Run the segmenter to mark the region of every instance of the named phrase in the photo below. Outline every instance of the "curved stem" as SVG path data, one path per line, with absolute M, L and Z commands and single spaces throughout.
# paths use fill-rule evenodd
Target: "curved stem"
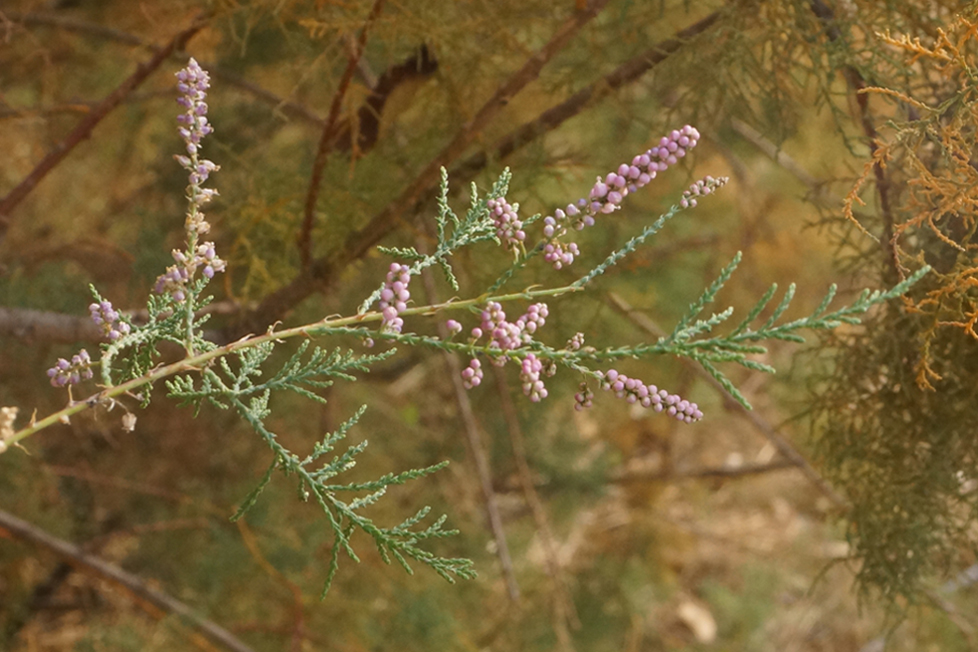
M 202 369 L 217 359 L 232 353 L 273 341 L 283 340 L 295 337 L 322 334 L 329 330 L 348 326 L 381 321 L 382 313 L 375 311 L 349 317 L 330 318 L 280 331 L 270 331 L 260 336 L 249 336 L 221 347 L 202 353 L 191 355 L 177 362 L 158 367 L 150 372 L 121 384 L 109 387 L 81 401 L 73 401 L 66 407 L 38 421 L 33 421 L 28 427 L 16 432 L 1 442 L 0 452 L 34 434 L 59 422 L 66 422 L 71 416 L 101 404 L 110 403 L 114 398 L 133 393 L 145 386 L 177 374 Z M 401 315 L 428 315 L 441 311 L 451 311 L 467 309 L 493 301 L 502 303 L 517 300 L 525 300 L 549 296 L 558 296 L 583 289 L 569 285 L 556 288 L 538 289 L 496 296 L 484 296 L 463 300 L 454 300 L 406 309 Z

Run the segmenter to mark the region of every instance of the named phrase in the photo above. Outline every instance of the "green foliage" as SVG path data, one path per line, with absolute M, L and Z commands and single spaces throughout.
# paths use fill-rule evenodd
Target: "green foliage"
M 892 120 L 882 129 L 871 157 L 846 199 L 845 216 L 874 247 L 862 253 L 853 265 L 885 279 L 901 278 L 930 262 L 936 271 L 903 298 L 867 320 L 863 328 L 825 341 L 836 352 L 831 365 L 815 378 L 812 402 L 818 449 L 830 478 L 846 491 L 851 507 L 846 517 L 860 587 L 867 598 L 877 591 L 894 608 L 904 601 L 919 602 L 927 581 L 970 559 L 975 543 L 972 529 L 978 506 L 974 429 L 978 360 L 975 356 L 975 247 L 973 137 L 978 124 L 978 98 L 973 87 L 978 61 L 974 8 L 926 37 L 920 25 L 910 33 L 878 35 L 897 55 L 875 63 L 873 74 L 878 83 L 865 92 L 894 103 Z M 885 201 L 874 211 L 856 215 L 853 207 L 863 203 L 860 193 L 864 184 L 872 184 Z M 928 77 L 945 81 L 934 86 L 920 81 Z
M 98 391 L 17 431 L 15 442 L 68 418 L 83 451 L 90 433 L 113 449 L 91 448 L 93 459 L 123 459 L 134 450 L 169 470 L 181 490 L 204 497 L 231 485 L 241 496 L 232 520 L 276 542 L 269 565 L 305 587 L 305 544 L 341 596 L 310 614 L 286 604 L 280 631 L 313 631 L 312 621 L 356 623 L 383 647 L 422 637 L 430 648 L 454 634 L 462 646 L 498 649 L 555 645 L 551 618 L 501 618 L 512 639 L 475 635 L 497 597 L 479 584 L 445 596 L 421 577 L 353 585 L 337 569 L 366 532 L 384 560 L 427 565 L 447 579 L 472 576 L 476 563 L 433 555 L 445 518 L 421 524 L 446 473 L 386 495 L 386 488 L 429 475 L 462 446 L 443 382 L 425 383 L 421 392 L 376 398 L 376 386 L 411 385 L 406 369 L 425 365 L 422 348 L 519 366 L 530 354 L 571 377 L 547 381 L 555 396 L 582 381 L 596 383 L 609 364 L 643 359 L 668 378 L 674 356 L 696 361 L 747 407 L 742 371 L 771 372 L 807 328 L 825 332 L 820 350 L 838 356 L 814 385 L 816 437 L 827 473 L 854 506 L 845 516 L 862 587 L 881 587 L 885 598 L 918 597 L 929 575 L 972 561 L 974 507 L 971 438 L 975 362 L 966 336 L 975 323 L 969 188 L 973 80 L 900 61 L 898 38 L 883 47 L 873 33 L 921 34 L 929 51 L 959 2 L 855 2 L 611 3 L 523 91 L 501 99 L 501 113 L 458 154 L 443 161 L 438 192 L 414 179 L 495 92 L 574 12 L 574 3 L 545 6 L 508 0 L 477 7 L 444 0 L 412 6 L 387 4 L 377 24 L 362 28 L 367 4 L 257 2 L 218 7 L 210 34 L 186 48 L 223 69 L 213 101 L 223 198 L 211 209 L 219 246 L 234 270 L 212 305 L 203 279 L 195 280 L 183 301 L 152 294 L 128 334 L 102 347 Z M 179 190 L 170 156 L 175 140 L 157 105 L 162 83 L 107 120 L 72 171 L 53 181 L 9 231 L 0 282 L 4 303 L 84 314 L 83 293 L 66 294 L 67 279 L 80 273 L 123 306 L 138 305 L 153 274 L 146 252 L 170 250 L 163 224 L 172 222 Z M 501 256 L 485 200 L 518 194 L 526 207 L 555 205 L 593 173 L 619 165 L 624 148 L 667 130 L 676 116 L 699 125 L 713 142 L 699 161 L 736 178 L 735 202 L 671 227 L 682 238 L 647 246 L 683 208 L 677 205 L 639 226 L 620 213 L 581 240 L 587 272 L 548 269 L 536 244 Z M 808 188 L 821 201 L 858 166 L 827 145 L 831 128 L 812 108 L 828 107 L 839 137 L 858 156 L 887 164 L 891 210 L 853 212 L 861 228 L 832 222 L 861 286 L 878 277 L 880 289 L 831 308 L 835 286 L 821 302 L 805 295 L 821 278 L 777 297 L 771 278 L 813 273 L 812 250 L 760 250 L 758 240 L 795 229 L 783 204 L 762 205 L 767 188 L 751 185 L 762 166 L 731 121 L 745 121 L 827 179 Z M 111 32 L 62 34 L 60 27 L 28 25 L 56 57 L 16 43 L 2 55 L 5 118 L 26 126 L 0 136 L 12 160 L 5 188 L 33 166 L 23 153 L 41 151 L 72 126 L 79 99 L 104 96 L 142 60 L 144 48 L 104 50 Z M 600 448 L 608 434 L 574 437 L 586 422 L 552 414 L 520 407 L 538 490 L 562 506 L 556 528 L 568 528 L 604 492 L 611 462 L 630 462 L 629 456 Z M 623 573 L 648 590 L 652 556 L 641 550 L 629 559 L 640 569 L 612 562 L 573 578 L 586 630 L 573 636 L 595 649 L 620 649 L 622 631 L 636 626 L 613 597 Z M 202 445 L 180 437 L 116 440 L 114 413 L 90 426 L 91 409 L 141 403 L 158 436 L 172 426 L 151 396 L 162 379 L 170 397 L 193 408 L 209 433 L 240 419 L 254 431 L 258 453 L 241 440 Z M 512 306 L 558 297 L 546 333 L 504 353 L 486 343 L 433 336 L 433 317 L 478 318 L 489 300 Z M 437 267 L 453 299 L 408 308 L 404 333 L 377 327 L 373 244 L 382 236 L 381 252 L 409 265 L 412 278 Z M 313 220 L 313 263 L 306 267 L 294 250 L 315 142 L 334 92 L 343 105 Z M 635 343 L 618 317 L 609 318 L 598 295 L 614 280 L 642 304 L 678 319 L 660 340 Z M 222 577 L 248 592 L 247 555 L 242 546 L 233 563 L 178 574 L 175 560 L 163 580 L 194 596 L 206 585 L 217 605 Z M 57 354 L 41 346 L 32 354 L 9 351 L 4 404 L 42 404 L 19 379 Z M 480 520 L 462 488 L 452 486 L 453 518 L 469 519 L 455 545 L 489 574 Z M 734 640 L 761 619 L 750 600 L 735 609 L 740 589 L 714 589 L 724 632 Z M 370 83 L 409 59 L 422 42 L 439 59 L 437 73 L 419 73 L 385 95 Z M 639 197 L 632 215 L 656 214 L 682 183 L 679 171 Z M 53 494 L 54 481 L 39 474 L 7 491 L 18 508 Z M 48 464 L 65 464 L 74 448 L 53 433 L 30 448 Z M 487 433 L 503 432 L 501 409 L 483 388 L 472 396 Z M 349 91 L 336 91 L 359 29 L 368 33 L 366 50 Z M 380 229 L 362 237 L 407 186 L 418 190 L 410 205 L 393 205 L 399 234 Z M 115 27 L 142 25 L 146 18 L 121 2 L 100 9 Z M 496 489 L 508 483 L 505 437 L 492 440 Z M 889 219 L 899 236 L 898 265 L 879 264 Z M 464 189 L 473 180 L 464 217 L 450 208 L 448 178 Z M 661 46 L 673 31 L 686 29 L 717 10 L 712 28 L 678 36 L 676 50 Z M 156 17 L 143 42 L 166 42 L 173 21 Z M 323 525 L 299 527 L 290 522 L 311 499 Z M 275 471 L 294 481 L 298 505 L 284 506 Z M 134 278 L 114 274 L 106 261 L 133 253 Z M 890 93 L 841 92 L 842 84 L 859 78 Z M 608 72 L 658 61 L 623 84 Z M 506 528 L 522 543 L 530 527 L 510 515 Z M 503 158 L 521 174 L 491 179 L 479 170 L 500 170 Z M 562 342 L 575 332 L 587 331 L 587 346 L 573 351 Z M 91 645 L 138 646 L 138 632 Z M 861 130 L 888 118 L 894 129 L 877 138 Z M 281 353 L 291 337 L 328 342 Z M 791 137 L 814 132 L 819 142 L 800 151 Z M 763 384 L 763 408 L 788 389 Z M 546 602 L 537 586 L 528 593 L 526 613 Z M 382 352 L 362 354 L 354 342 L 375 339 Z M 361 441 L 343 447 L 343 439 L 365 429 L 373 446 Z M 286 514 L 260 527 L 272 502 Z M 349 390 L 370 369 L 377 385 Z M 655 423 L 654 439 L 670 437 L 672 424 Z M 641 507 L 629 515 L 635 522 L 660 516 Z M 231 527 L 213 546 L 229 546 L 239 534 Z M 451 608 L 472 618 L 453 630 Z M 733 308 L 710 309 L 723 290 Z M 580 91 L 585 109 L 562 109 Z M 742 256 L 754 265 L 731 280 Z M 235 473 L 259 478 L 250 492 Z M 367 479 L 344 476 L 356 462 Z M 77 253 L 89 240 L 96 262 Z M 374 622 L 395 622 L 379 636 Z M 263 569 L 259 546 L 247 550 Z M 356 577 L 373 572 L 366 557 Z M 901 113 L 918 101 L 918 118 Z M 915 389 L 923 377 L 936 393 Z M 172 488 L 163 470 L 153 480 Z M 280 634 L 260 633 L 274 647 Z

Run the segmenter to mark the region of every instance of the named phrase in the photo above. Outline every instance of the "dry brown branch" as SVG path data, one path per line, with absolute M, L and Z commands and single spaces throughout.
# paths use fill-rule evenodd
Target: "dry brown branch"
M 280 319 L 291 309 L 318 289 L 333 282 L 336 273 L 360 258 L 382 238 L 393 230 L 402 216 L 416 210 L 432 197 L 437 187 L 437 179 L 429 170 L 437 170 L 452 147 L 448 146 L 400 197 L 372 218 L 368 225 L 350 235 L 337 256 L 319 258 L 287 285 L 268 295 L 258 306 L 223 332 L 222 341 L 232 341 L 249 332 L 258 332 L 266 327 L 269 320 Z M 606 94 L 603 89 L 613 90 L 635 81 L 643 74 L 675 52 L 688 39 L 703 32 L 719 18 L 719 13 L 714 13 L 677 33 L 675 37 L 655 45 L 569 98 L 516 129 L 493 146 L 491 155 L 481 151 L 450 170 L 451 177 L 463 183 L 472 178 L 492 160 L 499 160 L 560 125 Z M 484 108 L 495 106 L 509 96 L 498 91 Z M 514 79 L 528 74 L 521 69 L 503 87 L 512 89 L 516 87 Z M 522 86 L 531 79 L 523 79 Z M 473 133 L 467 140 L 475 139 Z
M 129 45 L 146 48 L 152 52 L 158 52 L 158 47 L 136 35 L 90 22 L 42 13 L 24 13 L 10 12 L 6 16 L 14 22 L 30 26 L 36 25 L 56 27 L 68 31 L 91 35 Z M 216 78 L 249 93 L 272 107 L 276 111 L 290 118 L 301 120 L 321 128 L 326 124 L 324 120 L 302 104 L 283 98 L 211 63 L 202 61 L 200 65 Z M 81 104 L 77 110 L 87 113 L 92 108 L 84 109 L 88 104 Z M 59 109 L 55 108 L 44 110 L 48 112 L 58 110 L 62 112 L 69 111 L 70 107 Z M 188 56 L 174 52 L 173 56 L 186 60 Z M 2 112 L 0 117 L 6 116 L 8 112 Z
M 47 549 L 82 571 L 95 575 L 109 582 L 143 603 L 169 614 L 177 615 L 198 631 L 210 642 L 237 652 L 253 652 L 251 648 L 222 627 L 202 617 L 185 604 L 158 590 L 150 587 L 142 579 L 84 551 L 75 545 L 54 537 L 40 529 L 0 509 L 0 527 L 12 537 Z
M 46 465 L 43 470 L 62 477 L 73 477 L 94 485 L 108 486 L 129 492 L 134 492 L 150 495 L 181 504 L 190 504 L 210 515 L 225 520 L 233 510 L 228 507 L 221 507 L 204 500 L 199 497 L 172 491 L 152 485 L 66 466 Z M 294 638 L 305 638 L 303 605 L 301 589 L 269 563 L 261 551 L 256 538 L 244 519 L 239 519 L 236 523 L 244 544 L 255 561 L 271 578 L 284 586 L 292 597 L 294 618 L 291 630 Z M 128 532 L 135 533 L 146 529 L 146 526 L 137 526 Z M 119 532 L 113 532 L 105 538 L 119 534 Z M 160 528 L 159 524 L 151 527 Z M 199 522 L 203 519 L 192 519 Z
M 881 141 L 875 127 L 873 117 L 869 110 L 866 81 L 856 68 L 846 64 L 842 69 L 843 76 L 851 92 L 854 96 L 858 114 L 858 120 L 869 145 L 872 163 L 871 170 L 875 180 L 876 189 L 879 199 L 880 215 L 883 225 L 883 231 L 879 240 L 887 264 L 884 280 L 887 285 L 892 285 L 904 279 L 895 241 L 894 218 L 890 196 L 891 192 L 890 183 L 885 171 L 885 158 L 880 154 Z M 830 40 L 838 41 L 843 37 L 834 20 L 834 12 L 821 0 L 811 0 L 810 5 L 814 14 L 826 25 L 826 32 Z M 865 231 L 852 214 L 851 206 L 847 198 L 848 217 Z
M 302 267 L 307 269 L 311 263 L 312 237 L 313 218 L 321 186 L 323 170 L 337 131 L 337 126 L 342 103 L 364 50 L 368 29 L 380 14 L 384 0 L 376 0 L 363 25 L 352 53 L 350 54 L 348 64 L 341 78 L 333 97 L 328 115 L 318 144 L 305 204 L 302 224 L 297 239 Z
M 627 470 L 620 471 L 611 478 L 612 483 L 621 484 L 663 482 L 698 479 L 717 479 L 736 478 L 767 473 L 797 467 L 795 463 L 789 460 L 781 460 L 765 464 L 745 464 L 737 466 L 711 467 L 663 471 Z
M 554 537 L 546 510 L 536 490 L 531 471 L 526 456 L 526 449 L 522 429 L 510 393 L 504 371 L 493 364 L 492 370 L 496 380 L 501 410 L 506 422 L 521 487 L 526 501 L 529 506 L 543 546 L 546 569 L 553 586 L 554 628 L 561 650 L 574 650 L 570 629 L 579 629 L 581 625 L 559 561 Z
M 505 580 L 509 597 L 513 603 L 520 599 L 520 591 L 515 575 L 495 492 L 493 486 L 491 468 L 483 446 L 480 427 L 470 402 L 467 391 L 462 383 L 461 366 L 457 355 L 446 350 L 443 355 L 447 371 L 453 382 L 453 392 L 463 424 L 467 448 L 476 468 L 490 526 L 496 545 L 496 551 Z M 432 303 L 439 301 L 431 269 L 422 272 L 427 302 Z M 449 336 L 446 325 L 441 320 L 438 324 L 440 338 L 444 340 Z M 419 251 L 424 251 L 425 243 L 419 239 L 417 245 Z
M 838 494 L 797 449 L 775 428 L 766 420 L 755 412 L 746 408 L 736 401 L 722 385 L 705 370 L 693 361 L 683 358 L 682 363 L 693 371 L 725 398 L 725 407 L 738 413 L 752 423 L 756 430 L 764 436 L 789 463 L 797 467 L 802 474 L 839 508 L 847 507 L 847 501 Z M 646 315 L 636 310 L 615 293 L 608 293 L 608 299 L 613 308 L 628 318 L 634 324 L 656 337 L 663 337 L 666 333 Z
M 543 112 L 536 118 L 522 125 L 500 140 L 492 148 L 491 153 L 483 151 L 471 156 L 451 171 L 451 176 L 464 182 L 480 171 L 492 160 L 500 160 L 527 144 L 548 133 L 596 102 L 628 84 L 636 81 L 654 67 L 676 52 L 690 39 L 704 32 L 717 21 L 721 13 L 715 12 L 676 33 L 674 37 L 658 43 L 621 65 L 613 71 L 577 92 L 564 101 Z
M 88 316 L 82 316 L 23 308 L 10 308 L 0 307 L 0 336 L 12 336 L 23 340 L 59 343 L 72 343 L 85 342 L 98 343 L 104 341 L 103 333 Z M 228 301 L 211 303 L 197 312 L 198 316 L 209 314 L 234 315 L 241 311 L 241 305 Z M 145 323 L 148 319 L 148 311 L 144 309 L 133 311 L 122 311 L 137 324 Z M 204 331 L 204 338 L 213 341 L 220 335 L 216 331 Z
M 196 19 L 191 26 L 175 35 L 166 45 L 158 49 L 153 57 L 147 63 L 138 65 L 137 70 L 110 94 L 69 133 L 67 137 L 55 146 L 28 175 L 0 201 L 0 241 L 10 226 L 11 212 L 33 189 L 50 172 L 78 145 L 89 137 L 96 126 L 136 88 L 144 82 L 175 50 L 183 48 L 190 39 L 206 25 L 210 17 L 205 15 Z
M 24 340 L 65 343 L 86 342 L 98 342 L 102 340 L 102 332 L 90 318 L 30 309 L 16 309 L 0 307 L 0 336 L 13 336 Z

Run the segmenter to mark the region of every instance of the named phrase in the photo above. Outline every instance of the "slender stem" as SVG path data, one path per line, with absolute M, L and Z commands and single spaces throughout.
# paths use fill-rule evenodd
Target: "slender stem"
M 458 411 L 463 423 L 466 443 L 479 479 L 489 523 L 496 545 L 498 557 L 510 600 L 515 603 L 520 600 L 520 590 L 516 577 L 496 494 L 493 488 L 492 469 L 485 450 L 480 425 L 466 390 L 462 383 L 461 364 L 457 355 L 450 351 L 442 351 L 446 367 L 453 384 L 453 391 Z M 426 295 L 429 301 L 435 301 L 437 297 L 436 287 L 430 270 L 425 270 L 422 274 Z M 440 336 L 444 338 L 448 336 L 447 327 L 441 322 L 438 326 Z M 419 239 L 419 248 L 424 242 Z
M 324 320 L 280 331 L 272 331 L 260 336 L 251 336 L 212 350 L 187 357 L 180 361 L 159 367 L 148 373 L 121 384 L 109 387 L 81 401 L 77 401 L 15 433 L 3 442 L 8 447 L 59 422 L 66 422 L 71 416 L 104 403 L 109 403 L 113 398 L 133 393 L 147 385 L 180 373 L 201 370 L 218 358 L 268 342 L 283 340 L 300 336 L 307 337 L 343 327 L 382 321 L 382 314 L 374 311 L 360 315 Z M 493 301 L 502 303 L 517 300 L 526 300 L 548 296 L 557 296 L 582 290 L 571 285 L 556 288 L 538 289 L 491 297 L 487 296 L 464 300 L 442 302 L 408 309 L 399 314 L 406 315 L 428 315 L 443 311 L 464 310 Z

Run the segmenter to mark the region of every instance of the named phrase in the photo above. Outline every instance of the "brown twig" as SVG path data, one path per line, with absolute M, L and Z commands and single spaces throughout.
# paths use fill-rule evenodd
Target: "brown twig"
M 526 448 L 521 426 L 509 390 L 503 370 L 493 364 L 493 372 L 496 380 L 501 410 L 506 422 L 521 487 L 526 501 L 529 506 L 543 545 L 545 563 L 548 574 L 553 584 L 553 604 L 556 624 L 555 631 L 561 649 L 574 650 L 570 629 L 580 628 L 580 622 L 577 614 L 558 559 L 554 535 L 550 526 L 548 515 L 536 490 L 526 455 Z
M 512 602 L 517 602 L 520 597 L 520 590 L 515 575 L 495 492 L 493 486 L 491 469 L 482 442 L 481 431 L 466 390 L 462 383 L 461 366 L 457 355 L 445 350 L 443 357 L 449 375 L 453 381 L 453 392 L 463 424 L 467 447 L 471 458 L 475 465 L 491 530 L 496 544 L 496 551 L 505 580 L 509 597 Z M 424 270 L 422 274 L 427 300 L 432 303 L 437 301 L 437 292 L 431 270 Z M 439 334 L 442 339 L 447 339 L 449 335 L 447 328 L 443 322 L 438 322 Z M 419 240 L 418 245 L 419 252 L 424 250 L 424 243 Z
M 94 323 L 89 316 L 82 316 L 23 308 L 10 308 L 0 307 L 0 336 L 11 336 L 26 340 L 62 343 L 90 342 L 97 343 L 104 341 L 104 334 Z M 222 301 L 209 304 L 196 313 L 199 317 L 207 314 L 220 315 L 235 315 L 242 309 L 240 305 L 230 301 Z M 122 312 L 138 324 L 146 323 L 149 317 L 146 309 L 132 311 L 126 310 Z M 204 331 L 203 338 L 214 342 L 220 334 L 215 331 Z
M 492 154 L 483 151 L 473 155 L 452 170 L 452 176 L 463 181 L 473 176 L 492 160 L 501 160 L 518 149 L 561 125 L 565 121 L 577 115 L 586 108 L 616 90 L 634 82 L 654 67 L 676 52 L 690 39 L 704 32 L 718 20 L 721 12 L 715 12 L 677 33 L 671 38 L 654 45 L 642 53 L 621 65 L 613 71 L 577 92 L 564 101 L 543 112 L 536 118 L 522 125 L 498 141 L 492 148 Z
M 796 464 L 789 460 L 781 460 L 765 464 L 746 464 L 738 466 L 712 467 L 697 468 L 684 470 L 658 471 L 632 470 L 623 470 L 612 477 L 610 481 L 619 484 L 645 483 L 656 482 L 668 482 L 691 479 L 714 479 L 735 478 L 753 475 L 758 475 L 781 470 L 796 468 Z
M 164 612 L 176 615 L 186 621 L 203 635 L 208 641 L 237 652 L 253 652 L 252 649 L 226 630 L 213 622 L 202 617 L 185 604 L 158 590 L 150 587 L 141 579 L 99 558 L 84 551 L 75 545 L 54 537 L 40 529 L 0 509 L 0 527 L 10 535 L 23 541 L 46 548 L 76 567 L 91 572 L 151 606 Z
M 154 53 L 158 51 L 157 46 L 133 34 L 86 21 L 41 13 L 32 13 L 20 14 L 16 12 L 6 14 L 12 21 L 26 25 L 38 25 L 56 27 L 67 31 L 92 35 L 128 45 L 146 48 Z M 218 79 L 243 90 L 269 105 L 287 117 L 304 121 L 321 128 L 326 122 L 303 105 L 281 97 L 211 63 L 202 61 L 201 66 Z M 86 103 L 81 103 L 77 110 L 88 113 L 95 104 L 90 106 Z M 44 112 L 58 111 L 62 112 L 69 111 L 70 107 L 54 107 Z M 185 60 L 189 56 L 173 54 Z M 5 117 L 9 112 L 3 112 L 0 117 Z
M 259 331 L 265 328 L 269 320 L 280 319 L 295 306 L 318 289 L 332 282 L 338 270 L 359 259 L 381 239 L 393 230 L 404 215 L 415 210 L 431 197 L 437 187 L 440 168 L 451 164 L 476 137 L 478 133 L 512 96 L 537 76 L 544 63 L 582 26 L 607 4 L 608 0 L 600 0 L 587 11 L 572 18 L 559 29 L 550 42 L 507 80 L 485 104 L 475 117 L 464 125 L 454 140 L 439 153 L 400 196 L 371 219 L 369 223 L 349 236 L 337 255 L 314 260 L 310 266 L 302 270 L 293 281 L 267 296 L 255 309 L 227 329 L 222 340 L 231 341 L 245 333 Z M 526 143 L 519 139 L 505 154 Z M 472 167 L 468 165 L 469 173 L 473 174 Z
M 683 358 L 682 363 L 691 369 L 726 399 L 725 404 L 752 423 L 756 430 L 764 436 L 786 460 L 798 468 L 802 474 L 839 508 L 847 507 L 847 503 L 812 466 L 808 461 L 783 435 L 766 420 L 755 412 L 746 408 L 734 399 L 724 386 L 704 369 L 693 361 Z M 613 308 L 628 318 L 634 324 L 656 337 L 662 337 L 666 334 L 646 315 L 636 310 L 615 293 L 609 293 L 608 298 Z
M 141 84 L 177 49 L 182 49 L 189 40 L 206 25 L 209 17 L 205 15 L 196 19 L 191 26 L 175 35 L 165 46 L 161 47 L 147 63 L 138 65 L 137 70 L 93 109 L 91 113 L 84 117 L 65 139 L 55 146 L 28 175 L 0 201 L 0 241 L 10 226 L 11 212 L 33 189 L 50 172 L 79 144 L 90 136 L 95 127 L 137 87 Z
M 359 59 L 358 69 L 372 91 L 359 110 L 355 121 L 346 120 L 337 127 L 333 148 L 339 151 L 352 151 L 352 155 L 357 158 L 364 156 L 375 146 L 380 133 L 380 118 L 388 101 L 395 90 L 403 84 L 411 80 L 431 76 L 438 68 L 438 62 L 426 45 L 422 44 L 415 53 L 399 64 L 391 66 L 378 78 L 369 69 L 363 59 Z M 353 121 L 356 126 L 356 134 L 353 133 Z
M 302 224 L 297 240 L 303 269 L 311 265 L 311 240 L 313 220 L 316 204 L 319 196 L 323 170 L 335 136 L 342 102 L 363 52 L 369 27 L 380 14 L 384 0 L 376 0 L 363 25 L 352 53 L 350 54 L 348 64 L 341 78 L 333 97 L 328 115 L 318 144 L 305 204 Z
M 887 265 L 884 281 L 889 285 L 897 283 L 902 277 L 894 230 L 894 219 L 890 195 L 890 183 L 884 169 L 884 164 L 876 155 L 880 146 L 878 134 L 868 107 L 867 82 L 860 72 L 853 66 L 848 64 L 842 67 L 842 73 L 850 90 L 854 95 L 858 112 L 858 121 L 866 137 L 870 150 L 870 158 L 873 162 L 872 168 L 876 183 L 876 189 L 879 197 L 880 215 L 883 225 L 883 231 L 880 242 Z M 812 11 L 826 27 L 826 34 L 831 41 L 836 42 L 842 40 L 842 34 L 834 18 L 833 10 L 821 0 L 811 0 L 810 4 Z
M 43 470 L 62 477 L 73 477 L 95 485 L 114 487 L 125 491 L 146 494 L 182 504 L 193 504 L 196 509 L 200 509 L 213 516 L 225 520 L 231 511 L 228 507 L 220 507 L 199 497 L 172 491 L 152 485 L 83 470 L 68 466 L 46 465 Z M 293 603 L 294 619 L 291 629 L 293 636 L 293 649 L 298 649 L 301 638 L 305 638 L 304 615 L 302 608 L 302 593 L 300 588 L 269 563 L 261 551 L 255 536 L 243 517 L 235 523 L 242 537 L 242 541 L 255 561 L 270 577 L 283 585 L 291 594 Z M 146 528 L 142 525 L 130 530 L 130 534 Z M 113 532 L 104 539 L 120 533 Z
M 0 335 L 17 337 L 22 339 L 64 343 L 87 342 L 98 342 L 102 340 L 102 332 L 90 318 L 38 310 L 0 307 Z

